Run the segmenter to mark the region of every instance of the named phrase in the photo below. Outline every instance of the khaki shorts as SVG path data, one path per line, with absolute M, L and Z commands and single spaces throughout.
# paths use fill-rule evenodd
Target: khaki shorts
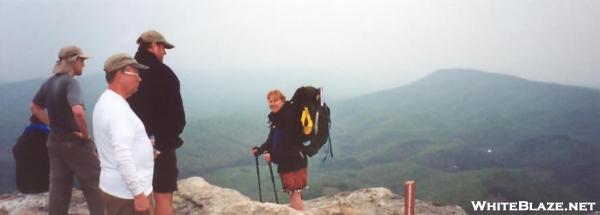
M 308 177 L 307 168 L 303 168 L 298 170 L 290 172 L 283 173 L 279 173 L 282 185 L 282 191 L 286 193 L 299 192 L 301 192 L 307 189 L 308 189 Z

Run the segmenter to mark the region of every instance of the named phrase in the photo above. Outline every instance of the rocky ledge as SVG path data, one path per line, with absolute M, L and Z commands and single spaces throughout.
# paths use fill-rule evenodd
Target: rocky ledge
M 230 214 L 234 215 L 263 214 L 308 214 L 313 215 L 354 214 L 403 214 L 404 204 L 404 198 L 385 188 L 369 188 L 353 191 L 343 192 L 306 201 L 305 206 L 306 212 L 298 212 L 284 204 L 264 203 L 254 201 L 235 190 L 211 185 L 202 178 L 198 177 L 192 177 L 178 182 L 179 191 L 174 194 L 174 203 L 176 214 Z M 25 214 L 30 215 L 47 214 L 47 193 L 31 195 L 14 193 L 0 196 L 0 215 L 18 215 Z M 460 206 L 437 205 L 430 202 L 415 200 L 415 213 L 420 214 L 467 214 Z M 86 205 L 82 193 L 78 190 L 74 190 L 69 214 L 88 214 Z

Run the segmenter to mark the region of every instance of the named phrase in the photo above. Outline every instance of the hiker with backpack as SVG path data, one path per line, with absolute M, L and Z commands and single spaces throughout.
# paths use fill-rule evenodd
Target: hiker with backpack
M 292 208 L 302 211 L 304 209 L 302 197 L 302 193 L 308 186 L 308 173 L 307 169 L 308 165 L 307 158 L 303 152 L 302 127 L 297 118 L 297 108 L 291 103 L 287 101 L 284 94 L 279 90 L 270 90 L 267 95 L 268 105 L 271 111 L 268 116 L 270 124 L 270 131 L 266 142 L 259 147 L 253 147 L 251 150 L 253 156 L 263 155 L 264 160 L 277 164 L 277 171 L 280 177 L 283 192 L 289 194 L 289 201 Z

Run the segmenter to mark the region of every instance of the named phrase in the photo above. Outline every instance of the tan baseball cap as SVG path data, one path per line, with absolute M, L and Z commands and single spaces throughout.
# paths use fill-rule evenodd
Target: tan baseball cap
M 58 55 L 59 59 L 57 63 L 61 61 L 71 62 L 75 61 L 78 57 L 86 59 L 88 59 L 90 56 L 84 53 L 78 46 L 72 45 L 70 46 L 66 46 L 60 49 L 59 53 Z
M 106 61 L 104 67 L 104 71 L 106 72 L 110 72 L 117 71 L 117 70 L 129 65 L 139 69 L 148 69 L 149 67 L 145 65 L 138 63 L 134 58 L 127 54 L 123 53 L 118 53 L 120 54 L 115 54 L 109 57 Z
M 174 45 L 173 45 L 166 40 L 158 31 L 153 30 L 149 30 L 147 31 L 142 33 L 139 37 L 137 41 L 137 44 L 141 44 L 139 43 L 143 42 L 153 43 L 152 42 L 158 43 L 162 43 L 165 47 L 167 49 L 175 48 L 174 47 Z

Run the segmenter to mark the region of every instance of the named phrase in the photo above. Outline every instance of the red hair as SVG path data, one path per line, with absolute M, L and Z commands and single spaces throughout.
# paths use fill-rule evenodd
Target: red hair
M 269 91 L 267 94 L 267 101 L 271 96 L 275 96 L 283 101 L 287 100 L 286 99 L 285 95 L 279 90 L 277 89 L 276 89 Z

